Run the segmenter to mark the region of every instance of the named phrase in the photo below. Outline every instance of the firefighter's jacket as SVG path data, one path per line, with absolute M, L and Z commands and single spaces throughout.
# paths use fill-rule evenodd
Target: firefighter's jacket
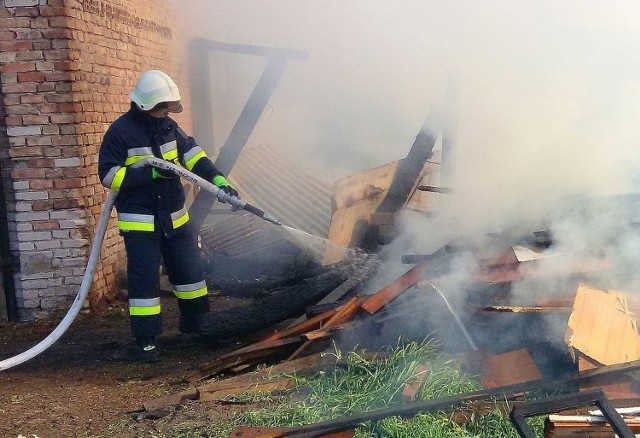
M 185 203 L 185 193 L 179 177 L 153 179 L 151 167 L 147 166 L 135 168 L 130 166 L 145 158 L 155 156 L 181 166 L 208 181 L 221 174 L 195 141 L 181 130 L 175 121 L 168 117 L 154 118 L 141 111 L 132 103 L 130 110 L 118 118 L 109 128 L 105 134 L 99 153 L 99 177 L 105 187 L 119 192 L 114 203 L 118 214 L 118 225 L 121 233 L 139 233 L 151 236 L 162 236 L 169 237 L 179 231 L 188 223 L 189 218 Z

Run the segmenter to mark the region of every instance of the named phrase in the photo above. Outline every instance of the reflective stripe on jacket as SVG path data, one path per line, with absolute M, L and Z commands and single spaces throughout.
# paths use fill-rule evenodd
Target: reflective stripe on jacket
M 131 165 L 147 157 L 158 157 L 183 167 L 208 181 L 221 174 L 194 140 L 183 132 L 174 120 L 168 117 L 155 118 L 138 109 L 133 102 L 130 110 L 118 118 L 107 130 L 100 147 L 98 169 L 100 180 L 105 187 L 119 191 L 115 204 L 118 215 L 118 225 L 121 232 L 138 232 L 169 236 L 189 222 L 189 216 L 184 204 L 186 199 L 180 177 L 152 179 L 151 167 L 132 168 Z

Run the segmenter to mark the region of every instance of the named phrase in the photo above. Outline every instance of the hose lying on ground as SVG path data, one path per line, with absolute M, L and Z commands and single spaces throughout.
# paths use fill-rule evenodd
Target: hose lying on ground
M 57 341 L 67 330 L 80 311 L 88 294 L 99 259 L 100 252 L 113 206 L 118 192 L 111 190 L 101 212 L 100 220 L 96 229 L 95 236 L 91 249 L 88 264 L 78 293 L 65 317 L 49 335 L 33 347 L 15 356 L 0 361 L 0 371 L 6 370 L 29 360 L 46 350 Z M 178 166 L 158 158 L 146 158 L 134 164 L 134 168 L 148 165 L 172 171 L 179 176 L 214 194 L 222 202 L 229 203 L 235 208 L 243 209 L 277 225 L 281 225 L 281 222 L 272 216 L 238 198 L 225 193 L 213 184 Z

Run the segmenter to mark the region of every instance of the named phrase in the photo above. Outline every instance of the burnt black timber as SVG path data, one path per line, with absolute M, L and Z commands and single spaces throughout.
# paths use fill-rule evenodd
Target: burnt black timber
M 307 278 L 295 285 L 289 286 L 272 292 L 267 296 L 253 301 L 248 305 L 234 307 L 222 310 L 214 310 L 207 314 L 205 319 L 201 323 L 201 327 L 204 337 L 216 341 L 232 337 L 246 335 L 271 326 L 277 323 L 298 315 L 304 312 L 306 306 L 319 300 L 330 291 L 346 280 L 344 273 L 333 270 L 311 278 Z
M 557 412 L 568 409 L 574 409 L 583 406 L 595 405 L 598 407 L 617 435 L 623 438 L 635 438 L 635 435 L 601 390 L 584 393 L 567 394 L 524 403 L 514 407 L 510 414 L 510 420 L 521 437 L 528 438 L 536 438 L 536 436 L 526 422 L 525 417 L 541 415 Z
M 401 207 L 405 204 L 426 162 L 431 156 L 441 128 L 439 113 L 432 112 L 427 118 L 423 125 L 406 157 L 400 161 L 397 168 L 388 192 L 382 202 L 374 213 L 390 213 L 399 211 Z
M 574 389 L 576 384 L 584 382 L 590 382 L 612 374 L 634 371 L 640 369 L 640 360 L 621 364 L 602 367 L 561 380 L 540 380 L 494 388 L 481 390 L 465 394 L 416 402 L 389 408 L 380 409 L 359 414 L 295 428 L 281 436 L 304 437 L 316 437 L 327 433 L 345 430 L 364 422 L 378 420 L 394 416 L 409 417 L 421 412 L 434 412 L 458 407 L 469 402 L 495 397 L 501 398 L 532 391 L 566 389 Z

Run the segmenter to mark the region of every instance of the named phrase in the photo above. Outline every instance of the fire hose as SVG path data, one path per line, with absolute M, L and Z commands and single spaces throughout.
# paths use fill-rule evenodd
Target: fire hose
M 115 200 L 118 192 L 111 189 L 103 206 L 99 222 L 96 231 L 85 273 L 79 291 L 66 315 L 58 325 L 50 334 L 37 344 L 29 349 L 15 356 L 0 361 L 0 371 L 4 371 L 31 359 L 48 349 L 52 345 L 64 334 L 80 311 L 88 294 L 99 259 L 101 248 Z M 131 167 L 152 166 L 171 171 L 177 175 L 193 183 L 216 196 L 220 202 L 230 204 L 233 209 L 242 209 L 276 225 L 283 225 L 278 219 L 237 197 L 232 196 L 206 180 L 179 166 L 158 158 L 146 158 L 136 163 Z

